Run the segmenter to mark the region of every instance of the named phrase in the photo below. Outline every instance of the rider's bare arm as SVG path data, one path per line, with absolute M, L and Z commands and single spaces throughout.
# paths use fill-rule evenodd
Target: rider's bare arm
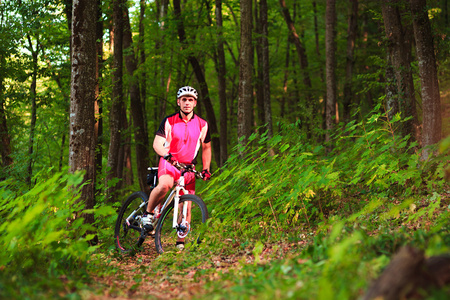
M 153 146 L 153 147 L 155 151 L 158 155 L 163 157 L 164 156 L 169 153 L 167 151 L 167 150 L 164 146 L 166 140 L 164 137 L 157 135 L 156 134 L 154 139 Z
M 203 169 L 210 171 L 211 155 L 211 143 L 209 142 L 207 143 L 202 143 L 202 157 Z

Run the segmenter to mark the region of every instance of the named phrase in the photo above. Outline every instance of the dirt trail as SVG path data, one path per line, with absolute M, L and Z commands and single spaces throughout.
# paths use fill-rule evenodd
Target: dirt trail
M 164 261 L 158 262 L 159 256 L 154 248 L 153 239 L 145 242 L 142 251 L 133 256 L 123 256 L 119 259 L 113 259 L 110 266 L 118 271 L 113 274 L 98 276 L 92 273 L 97 293 L 90 292 L 82 299 L 95 300 L 118 299 L 188 299 L 197 298 L 208 292 L 205 284 L 219 279 L 219 273 L 226 273 L 232 270 L 239 270 L 243 264 L 251 264 L 255 262 L 251 249 L 235 250 L 232 255 L 210 255 L 195 266 L 187 267 L 179 266 L 180 262 L 167 263 L 167 257 L 162 257 Z M 287 243 L 265 244 L 260 256 L 259 264 L 268 264 L 274 259 L 286 258 L 307 245 L 306 240 L 295 243 Z M 230 239 L 223 242 L 225 247 L 239 248 L 239 245 L 233 245 Z M 164 269 L 157 269 L 160 265 L 165 265 Z
M 144 243 L 142 251 L 132 256 L 124 255 L 119 259 L 112 259 L 110 266 L 118 271 L 116 273 L 98 277 L 93 276 L 99 286 L 101 294 L 96 295 L 92 294 L 88 295 L 86 299 L 94 300 L 115 299 L 145 299 L 154 298 L 161 299 L 192 298 L 192 295 L 200 290 L 199 284 L 193 283 L 193 276 L 195 272 L 189 271 L 185 274 L 177 274 L 174 276 L 167 276 L 167 270 L 153 270 L 154 262 L 158 255 L 151 240 Z

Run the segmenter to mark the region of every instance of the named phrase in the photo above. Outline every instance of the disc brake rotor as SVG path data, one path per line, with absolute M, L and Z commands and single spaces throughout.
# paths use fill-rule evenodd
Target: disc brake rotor
M 179 238 L 185 238 L 188 234 L 190 230 L 190 223 L 185 220 L 179 224 L 179 226 L 177 230 L 177 234 Z

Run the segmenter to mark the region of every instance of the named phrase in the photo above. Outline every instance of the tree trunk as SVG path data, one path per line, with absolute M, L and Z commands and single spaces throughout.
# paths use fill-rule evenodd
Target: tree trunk
M 280 117 L 284 119 L 286 112 L 286 104 L 288 100 L 289 95 L 287 91 L 289 75 L 290 52 L 290 50 L 291 38 L 287 38 L 286 48 L 286 52 L 284 69 L 283 88 L 283 92 L 280 103 Z
M 169 89 L 170 75 L 166 80 L 166 56 L 164 53 L 160 53 L 159 64 L 159 76 L 160 80 L 159 83 L 159 88 L 160 92 L 156 98 L 156 103 L 159 108 L 159 114 L 156 116 L 158 120 L 162 120 L 165 117 L 167 109 L 167 97 Z M 165 20 L 167 16 L 168 10 L 169 0 L 161 0 L 158 6 L 159 13 L 157 14 L 160 25 L 160 37 L 155 46 L 160 52 L 163 51 L 165 43 L 165 33 L 166 27 Z
M 395 76 L 392 64 L 392 59 L 390 56 L 390 51 L 387 51 L 386 67 L 385 74 L 385 89 L 386 99 L 385 101 L 386 105 L 386 109 L 388 120 L 390 123 L 394 117 L 399 111 L 397 99 L 396 97 L 397 91 L 395 80 Z
M 149 152 L 148 148 L 149 144 L 148 135 L 146 129 L 144 115 L 144 108 L 140 96 L 139 82 L 136 74 L 135 73 L 137 69 L 137 63 L 132 45 L 132 39 L 130 22 L 128 13 L 128 9 L 125 8 L 125 12 L 123 45 L 128 54 L 125 58 L 125 64 L 130 78 L 129 81 L 130 105 L 133 120 L 133 124 L 135 139 L 135 145 L 137 169 L 137 174 L 141 191 L 150 192 L 147 184 L 146 183 L 147 169 L 149 165 Z
M 410 48 L 408 48 L 409 44 L 405 40 L 406 32 L 402 27 L 400 11 L 399 10 L 400 0 L 383 0 L 382 5 L 382 11 L 386 34 L 388 42 L 389 57 L 391 58 L 397 85 L 398 106 L 402 119 L 412 116 L 413 118 L 409 121 L 405 122 L 401 130 L 403 136 L 411 134 L 412 139 L 417 138 L 416 126 L 417 120 L 415 105 L 414 86 L 412 80 L 412 75 L 410 65 Z
M 95 140 L 97 141 L 96 150 L 96 156 L 95 161 L 96 171 L 95 169 L 96 174 L 100 174 L 102 171 L 103 143 L 103 105 L 101 97 L 101 85 L 103 62 L 103 32 L 104 30 L 102 18 L 101 0 L 97 0 L 97 11 L 96 34 L 96 50 L 97 54 L 96 65 L 96 73 L 95 77 L 96 81 L 95 90 L 95 121 Z M 97 195 L 100 191 L 96 190 Z
M 209 128 L 212 136 L 212 146 L 215 158 L 217 165 L 219 165 L 220 153 L 220 141 L 218 137 L 219 136 L 216 119 L 214 111 L 209 94 L 209 92 L 204 73 L 196 57 L 192 55 L 189 55 L 188 60 L 193 68 L 197 81 L 200 87 L 200 95 L 203 96 L 199 99 L 203 104 L 205 108 L 208 121 Z M 183 20 L 182 22 L 180 0 L 174 0 L 173 4 L 175 16 L 178 21 L 177 26 L 179 38 L 182 45 L 186 48 L 186 38 Z
M 117 173 L 123 175 L 121 176 L 122 180 L 119 183 L 118 189 L 124 188 L 124 185 L 131 186 L 133 183 L 133 172 L 131 160 L 131 134 L 128 134 L 121 137 L 122 141 L 119 152 L 118 170 Z M 126 105 L 122 106 L 121 121 L 121 125 L 123 132 L 131 132 L 129 128 L 131 125 L 131 117 L 130 119 L 130 123 L 127 117 L 127 111 L 125 106 Z M 143 190 L 147 193 L 148 191 Z M 146 173 L 145 176 L 146 179 Z
M 96 58 L 96 15 L 97 11 L 96 0 L 79 0 L 73 2 L 72 27 L 72 53 L 70 121 L 69 162 L 70 172 L 85 171 L 82 187 L 80 201 L 84 201 L 86 210 L 94 208 L 95 175 L 95 150 L 96 144 L 94 128 L 94 117 Z M 85 222 L 93 223 L 94 219 L 93 213 L 85 216 Z
M 267 135 L 269 139 L 273 137 L 272 110 L 271 108 L 270 81 L 269 46 L 268 37 L 268 9 L 267 0 L 260 0 L 260 14 L 261 28 L 262 40 L 261 38 L 262 46 L 262 54 L 263 86 L 263 96 L 264 120 L 268 133 Z M 272 156 L 274 154 L 273 150 L 269 150 Z
M 228 141 L 228 128 L 227 124 L 228 114 L 227 108 L 226 89 L 226 62 L 225 57 L 223 32 L 222 9 L 222 0 L 216 0 L 216 11 L 215 9 L 216 15 L 217 37 L 217 56 L 218 60 L 216 70 L 217 68 L 218 84 L 218 92 L 220 107 L 220 157 L 218 161 L 219 167 L 223 166 L 228 157 L 227 147 Z
M 38 61 L 38 53 L 40 45 L 39 38 L 37 40 L 37 45 L 35 50 L 34 48 L 31 39 L 28 34 L 27 37 L 29 44 L 29 50 L 32 55 L 32 68 L 33 68 L 31 84 L 30 88 L 31 98 L 31 110 L 30 133 L 29 137 L 28 160 L 27 173 L 26 178 L 26 182 L 29 186 L 31 185 L 32 171 L 34 148 L 34 142 L 36 122 L 37 116 L 36 117 L 37 112 L 36 103 L 37 99 L 36 88 L 37 83 Z
M 310 90 L 312 86 L 311 81 L 309 74 L 308 67 L 308 62 L 305 48 L 301 42 L 298 34 L 296 30 L 295 25 L 291 17 L 288 9 L 286 5 L 285 0 L 279 0 L 280 6 L 281 6 L 283 15 L 296 48 L 298 57 L 300 62 L 301 69 L 303 73 L 303 80 L 304 84 L 308 90 L 307 92 L 307 101 L 312 101 L 312 98 L 310 94 Z
M 335 70 L 336 62 L 336 6 L 336 0 L 327 0 L 326 5 L 326 35 L 325 39 L 326 47 L 326 84 L 327 88 L 326 111 L 326 127 L 327 131 L 326 136 L 326 141 L 330 141 L 330 132 L 334 127 L 334 122 L 333 117 L 336 113 L 337 92 Z
M 123 84 L 123 48 L 122 50 L 123 42 L 123 0 L 114 0 L 113 5 L 113 20 L 114 26 L 113 30 L 114 36 L 113 74 L 112 91 L 112 103 L 110 111 L 110 140 L 107 165 L 110 169 L 107 175 L 107 183 L 108 187 L 107 192 L 108 201 L 115 202 L 114 193 L 118 187 L 110 183 L 114 177 L 121 179 L 121 174 L 118 174 L 119 154 L 121 139 L 121 132 L 122 126 L 121 121 L 121 117 L 123 102 L 123 92 L 122 88 Z
M 410 0 L 411 6 L 411 11 L 413 22 L 417 56 L 421 83 L 422 104 L 423 114 L 422 148 L 439 142 L 441 138 L 441 128 L 442 124 L 441 115 L 441 108 L 439 88 L 433 42 L 433 36 L 426 8 L 426 0 Z M 427 159 L 430 153 L 428 149 L 424 149 L 422 158 Z
M 319 42 L 319 28 L 317 18 L 317 14 L 318 16 L 317 10 L 316 1 L 313 1 L 312 6 L 313 4 L 314 20 L 315 44 L 316 54 L 320 62 L 322 59 Z M 322 111 L 321 116 L 322 121 L 320 125 L 319 125 L 321 129 L 326 128 L 326 100 L 327 98 L 326 89 L 325 87 L 323 98 L 324 100 L 321 106 L 318 107 L 318 111 Z M 321 67 L 319 73 L 320 71 L 320 79 L 323 84 L 325 81 L 325 77 L 323 67 Z M 323 134 L 320 138 L 320 140 L 323 140 Z
M 3 78 L 3 74 L 0 74 L 0 135 L 2 143 L 0 148 L 0 152 L 2 160 L 2 167 L 6 167 L 10 166 L 13 162 L 11 155 L 11 141 L 8 129 L 6 115 L 5 111 L 4 92 Z M 0 53 L 0 64 L 2 67 L 6 64 L 4 57 Z
M 147 104 L 146 106 L 147 94 L 147 85 L 146 83 L 147 73 L 145 70 L 146 55 L 145 52 L 145 31 L 144 22 L 145 16 L 146 0 L 140 0 L 140 4 L 139 27 L 139 41 L 138 46 L 139 60 L 139 64 L 142 70 L 139 80 L 140 80 L 140 97 L 144 113 L 144 128 L 148 135 L 147 119 L 146 116 L 146 110 Z M 147 139 L 148 141 L 148 136 Z M 148 143 L 147 146 L 148 148 Z
M 264 74 L 263 73 L 262 42 L 262 25 L 260 16 L 258 8 L 260 7 L 258 4 L 258 0 L 254 0 L 253 14 L 254 18 L 254 30 L 256 38 L 256 42 L 254 47 L 256 55 L 256 68 L 254 68 L 255 75 L 254 75 L 256 79 L 254 85 L 255 94 L 256 102 L 254 114 L 254 127 L 259 129 L 259 134 L 262 135 L 265 130 L 264 126 L 265 122 L 264 109 L 264 101 L 263 78 Z
M 350 0 L 351 6 L 349 10 L 348 22 L 347 37 L 346 75 L 345 78 L 343 104 L 343 116 L 344 122 L 348 123 L 350 121 L 351 111 L 351 106 L 353 97 L 352 86 L 352 82 L 354 62 L 354 52 L 357 33 L 358 6 L 358 0 Z
M 240 7 L 241 21 L 240 42 L 241 44 L 239 62 L 239 88 L 237 128 L 238 142 L 241 146 L 246 146 L 251 132 L 251 119 L 252 111 L 251 107 L 252 103 L 252 94 L 253 90 L 252 85 L 252 70 L 253 66 L 252 61 L 253 56 L 252 37 L 252 0 L 240 0 Z
M 371 285 L 362 299 L 366 300 L 383 299 L 387 300 L 408 299 L 432 299 L 432 297 L 439 288 L 443 293 L 450 282 L 450 277 L 449 273 L 450 267 L 450 257 L 447 255 L 425 257 L 423 251 L 409 246 L 404 246 L 395 254 L 380 276 Z

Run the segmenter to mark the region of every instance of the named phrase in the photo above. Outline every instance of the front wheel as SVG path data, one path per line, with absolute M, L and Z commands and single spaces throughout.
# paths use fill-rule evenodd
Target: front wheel
M 145 236 L 142 236 L 141 231 L 142 228 L 141 223 L 141 218 L 147 206 L 148 196 L 144 192 L 140 191 L 131 194 L 124 202 L 119 212 L 115 227 L 115 231 L 114 235 L 117 247 L 123 252 L 127 252 L 137 246 L 139 246 L 143 243 Z
M 183 241 L 186 249 L 191 248 L 199 244 L 206 228 L 205 223 L 208 217 L 208 212 L 205 204 L 202 199 L 195 195 L 188 194 L 180 197 L 177 221 L 177 228 L 173 228 L 173 219 L 174 203 L 172 202 L 169 206 L 165 208 L 161 215 L 155 230 L 155 244 L 157 251 L 161 254 L 166 251 L 177 251 L 176 244 L 178 242 Z M 185 221 L 182 220 L 182 209 L 185 202 L 188 206 L 188 212 Z

